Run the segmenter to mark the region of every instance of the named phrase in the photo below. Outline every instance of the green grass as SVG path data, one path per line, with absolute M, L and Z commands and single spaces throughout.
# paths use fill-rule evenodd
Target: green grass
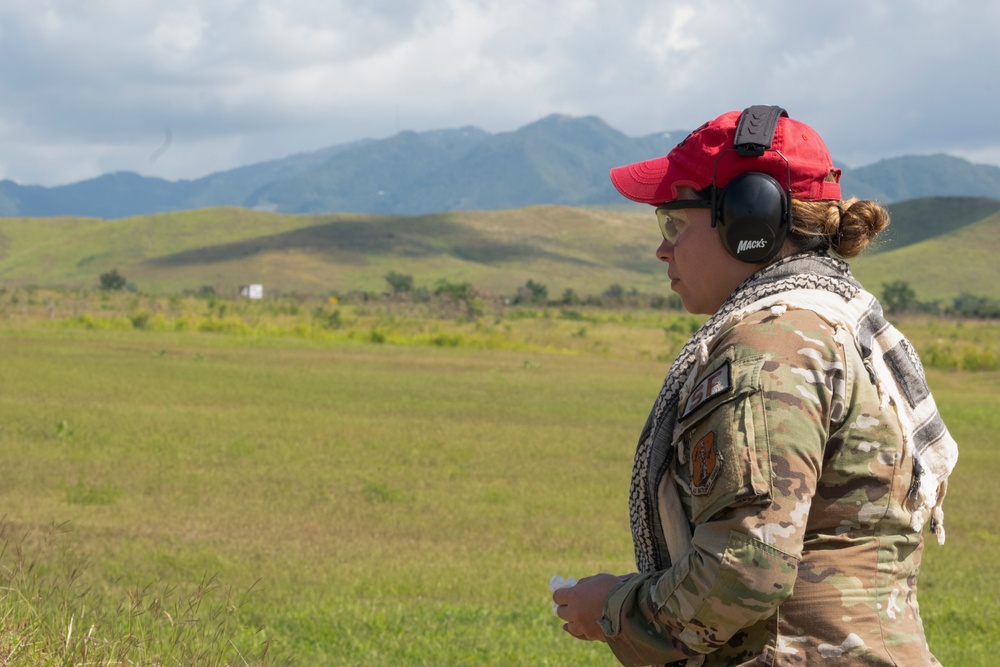
M 267 641 L 269 661 L 293 660 L 297 665 L 615 665 L 606 647 L 572 641 L 559 630 L 546 589 L 549 576 L 631 571 L 633 565 L 627 513 L 627 492 L 635 440 L 668 363 L 657 357 L 694 324 L 689 318 L 658 313 L 525 311 L 519 318 L 459 323 L 405 317 L 401 312 L 350 311 L 346 325 L 367 333 L 374 321 L 402 342 L 341 338 L 295 333 L 295 317 L 312 317 L 307 303 L 296 314 L 235 312 L 240 321 L 271 322 L 276 328 L 237 333 L 135 327 L 128 315 L 137 306 L 165 318 L 205 316 L 206 302 L 162 302 L 122 296 L 84 303 L 60 300 L 53 320 L 46 319 L 47 298 L 37 294 L 6 306 L 0 341 L 0 461 L 5 474 L 0 496 L 9 531 L 44 576 L 77 572 L 72 583 L 88 596 L 68 596 L 51 608 L 39 599 L 35 616 L 5 626 L 7 644 L 35 622 L 52 647 L 64 641 L 70 617 L 100 619 L 92 635 L 112 647 L 133 636 L 167 652 L 162 611 L 204 595 L 206 613 L 193 616 L 187 644 L 219 654 L 217 664 L 253 664 Z M 963 450 L 946 505 L 948 544 L 927 544 L 921 581 L 921 608 L 932 647 L 944 664 L 992 665 L 1000 605 L 992 593 L 1000 568 L 994 557 L 1000 534 L 997 493 L 1000 372 L 930 372 L 939 404 Z M 469 341 L 489 333 L 514 341 L 509 349 L 416 342 L 420 327 Z M 86 328 L 74 308 L 121 318 L 121 328 Z M 51 525 L 64 525 L 51 547 L 41 537 Z M 139 615 L 112 612 L 140 598 Z M 25 613 L 3 597 L 0 611 Z M 915 324 L 920 341 L 938 335 Z M 217 586 L 211 594 L 198 588 L 206 580 Z
M 278 648 L 307 664 L 468 664 L 470 655 L 481 654 L 478 664 L 505 664 L 518 654 L 538 664 L 600 663 L 600 653 L 562 641 L 547 603 L 546 581 L 555 571 L 627 568 L 629 545 L 623 501 L 635 423 L 658 379 L 633 367 L 618 374 L 619 363 L 542 355 L 500 354 L 363 345 L 334 349 L 298 344 L 264 348 L 221 336 L 73 330 L 4 335 L 4 424 L 0 439 L 9 480 L 0 501 L 19 524 L 42 526 L 54 520 L 71 521 L 74 549 L 88 557 L 99 580 L 192 582 L 214 573 L 238 588 L 263 580 L 250 625 L 265 623 Z M 581 506 L 567 488 L 584 489 L 593 482 L 596 463 L 617 483 L 585 494 L 598 505 Z M 569 391 L 585 375 L 619 396 Z M 600 377 L 603 371 L 623 376 L 620 381 Z M 590 517 L 599 506 L 606 516 Z
M 995 651 L 1000 641 L 1000 602 L 996 594 L 1000 567 L 995 556 L 1000 543 L 1000 517 L 995 510 L 1000 504 L 1000 487 L 995 483 L 1000 475 L 1000 457 L 996 449 L 996 439 L 1000 429 L 1000 373 L 935 373 L 931 375 L 936 399 L 953 435 L 960 444 L 960 461 L 950 481 L 946 505 L 947 542 L 943 547 L 927 544 L 921 576 L 921 613 L 930 644 L 943 664 L 966 665 L 991 665 L 995 663 Z

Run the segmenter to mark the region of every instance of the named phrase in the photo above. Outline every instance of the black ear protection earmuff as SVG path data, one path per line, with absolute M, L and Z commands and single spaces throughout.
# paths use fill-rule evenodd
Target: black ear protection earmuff
M 761 263 L 772 259 L 780 249 L 791 226 L 791 189 L 790 166 L 783 154 L 771 147 L 778 119 L 789 114 L 778 106 L 753 106 L 744 110 L 738 121 L 733 148 L 725 150 L 715 161 L 715 172 L 721 157 L 734 150 L 741 157 L 759 157 L 772 150 L 784 160 L 786 167 L 786 185 L 785 189 L 770 175 L 759 172 L 746 172 L 735 177 L 722 189 L 713 187 L 712 214 L 713 227 L 717 226 L 723 245 L 731 255 L 744 262 Z M 713 186 L 717 175 L 713 172 Z

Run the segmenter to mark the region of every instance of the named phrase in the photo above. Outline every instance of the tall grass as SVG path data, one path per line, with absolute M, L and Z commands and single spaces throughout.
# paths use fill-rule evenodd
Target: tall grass
M 0 523 L 0 663 L 6 666 L 107 665 L 200 665 L 208 667 L 280 664 L 269 655 L 270 641 L 263 626 L 247 627 L 242 612 L 253 589 L 237 595 L 231 586 L 223 586 L 216 576 L 207 577 L 186 590 L 155 582 L 124 584 L 118 581 L 106 581 L 59 538 L 69 530 L 66 525 L 51 526 L 40 533 L 31 528 L 19 533 L 14 525 L 8 522 Z
M 927 367 L 945 370 L 973 371 L 1000 370 L 1000 323 L 993 321 L 953 321 L 931 318 L 914 317 L 905 319 L 900 324 L 913 341 Z

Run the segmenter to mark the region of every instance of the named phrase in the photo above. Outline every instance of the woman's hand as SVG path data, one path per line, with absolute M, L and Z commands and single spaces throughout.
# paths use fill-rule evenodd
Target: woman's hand
M 580 580 L 575 586 L 556 590 L 553 594 L 553 601 L 557 604 L 556 615 L 564 621 L 563 629 L 578 639 L 592 641 L 606 641 L 605 635 L 599 623 L 603 615 L 604 605 L 611 591 L 624 577 L 608 574 L 598 574 Z

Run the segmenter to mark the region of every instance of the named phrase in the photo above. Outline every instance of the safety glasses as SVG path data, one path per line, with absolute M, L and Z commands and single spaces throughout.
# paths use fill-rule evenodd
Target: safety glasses
M 681 231 L 690 223 L 683 209 L 701 208 L 712 209 L 712 201 L 700 199 L 692 199 L 690 200 L 676 200 L 665 203 L 657 207 L 655 211 L 659 228 L 664 239 L 671 243 L 675 242 Z

